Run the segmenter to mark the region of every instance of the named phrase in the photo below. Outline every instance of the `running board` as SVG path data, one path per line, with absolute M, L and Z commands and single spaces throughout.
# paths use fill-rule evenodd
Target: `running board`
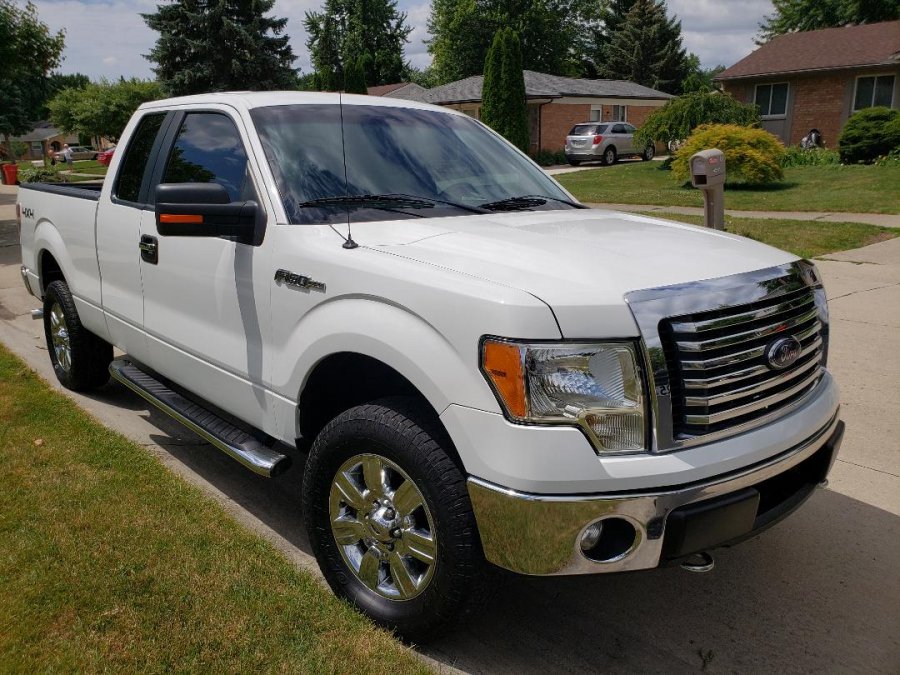
M 185 398 L 127 360 L 119 359 L 112 362 L 108 368 L 112 378 L 126 386 L 150 403 L 197 434 L 253 472 L 266 477 L 274 477 L 289 469 L 291 458 L 275 451 L 261 443 L 249 434 L 201 406 Z

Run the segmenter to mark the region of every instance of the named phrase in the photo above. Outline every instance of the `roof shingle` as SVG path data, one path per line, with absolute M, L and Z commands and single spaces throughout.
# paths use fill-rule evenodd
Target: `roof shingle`
M 821 70 L 828 70 L 900 64 L 900 20 L 873 24 L 791 33 L 776 37 L 718 75 L 715 80 L 724 80 Z

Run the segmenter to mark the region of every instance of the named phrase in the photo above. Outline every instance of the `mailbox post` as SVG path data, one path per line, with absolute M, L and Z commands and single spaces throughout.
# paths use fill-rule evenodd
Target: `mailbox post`
M 723 151 L 716 149 L 709 149 L 694 154 L 690 159 L 690 168 L 692 185 L 703 192 L 704 202 L 704 222 L 705 226 L 724 231 L 724 186 L 726 175 L 725 157 Z

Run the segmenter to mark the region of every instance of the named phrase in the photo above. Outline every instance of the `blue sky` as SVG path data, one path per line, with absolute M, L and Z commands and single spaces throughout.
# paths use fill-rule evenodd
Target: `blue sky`
M 54 29 L 65 28 L 67 33 L 65 59 L 60 70 L 65 73 L 83 72 L 93 78 L 148 77 L 152 75 L 149 62 L 143 58 L 155 41 L 155 33 L 146 27 L 138 13 L 155 11 L 157 0 L 34 0 L 42 20 Z M 754 49 L 752 39 L 763 16 L 771 11 L 771 0 L 668 0 L 669 10 L 681 19 L 686 48 L 699 55 L 704 66 L 731 65 Z M 287 27 L 297 59 L 296 65 L 308 73 L 309 65 L 302 22 L 305 10 L 318 8 L 323 0 L 276 0 L 274 14 L 288 19 Z M 426 67 L 431 60 L 422 41 L 428 36 L 425 25 L 430 5 L 429 0 L 399 0 L 399 6 L 407 12 L 410 25 L 414 28 L 406 49 L 407 58 L 417 67 Z

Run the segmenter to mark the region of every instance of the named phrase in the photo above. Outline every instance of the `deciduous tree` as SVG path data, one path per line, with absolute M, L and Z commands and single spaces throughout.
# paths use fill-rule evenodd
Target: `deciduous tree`
M 412 29 L 406 22 L 407 14 L 398 10 L 396 0 L 327 0 L 320 12 L 307 12 L 304 21 L 308 34 L 307 44 L 313 68 L 319 79 L 321 88 L 328 90 L 341 89 L 345 79 L 345 73 L 355 61 L 363 61 L 365 82 L 370 85 L 393 84 L 405 79 L 409 67 L 403 57 L 403 48 Z
M 29 2 L 23 8 L 12 0 L 0 0 L 0 130 L 9 148 L 8 137 L 25 133 L 31 128 L 31 124 L 40 113 L 46 91 L 48 75 L 60 63 L 64 42 L 64 32 L 52 33 L 39 17 L 35 6 Z
M 275 0 L 175 0 L 171 4 L 159 5 L 155 14 L 141 14 L 148 26 L 159 33 L 159 38 L 147 58 L 155 64 L 154 71 L 164 89 L 173 96 L 217 91 L 292 89 L 296 86 L 296 71 L 292 65 L 295 58 L 287 35 L 283 35 L 287 20 L 269 16 Z

